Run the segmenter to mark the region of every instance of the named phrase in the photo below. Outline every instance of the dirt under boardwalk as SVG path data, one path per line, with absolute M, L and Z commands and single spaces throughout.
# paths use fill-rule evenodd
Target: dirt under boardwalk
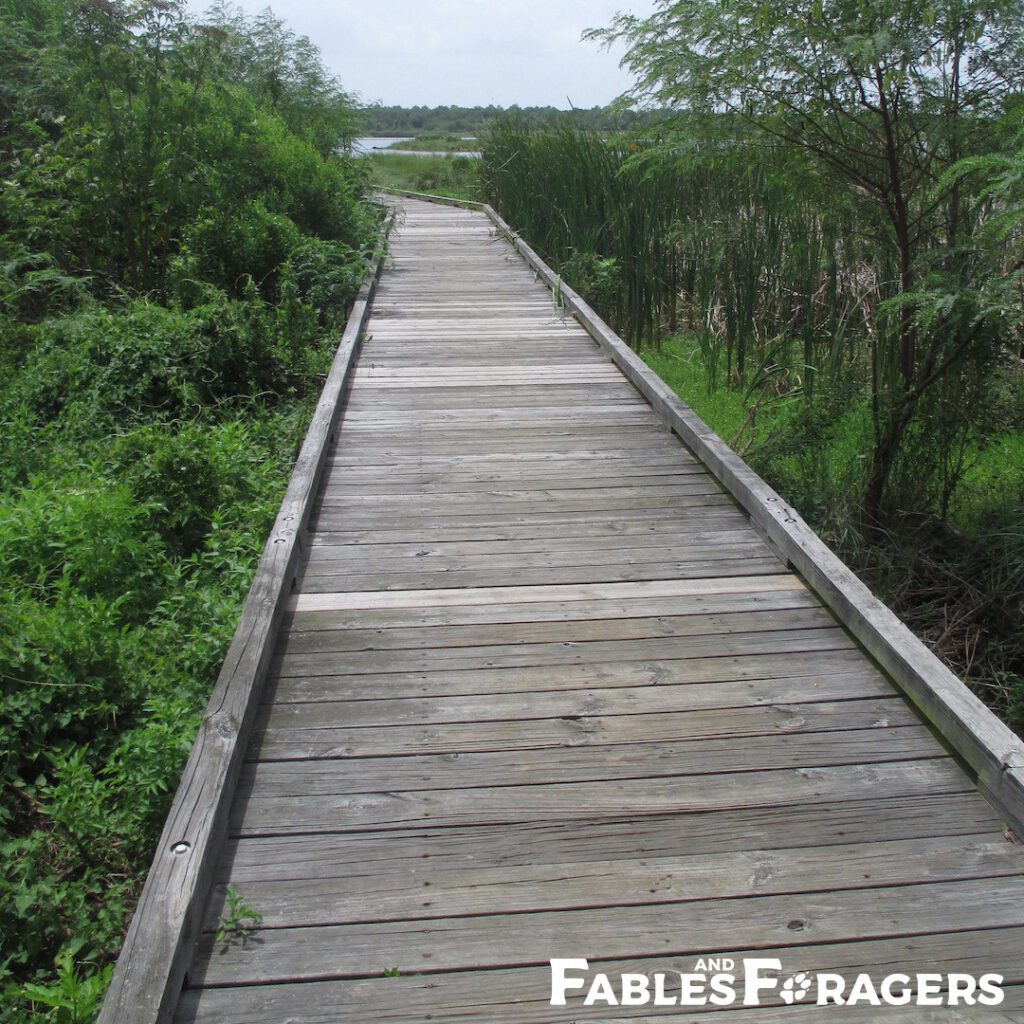
M 584 1005 L 583 991 L 570 989 L 567 1007 L 550 1006 L 550 958 L 589 958 L 592 973 L 669 973 L 666 996 L 707 957 L 780 959 L 784 978 L 802 970 L 882 977 L 896 972 L 1003 973 L 1007 997 L 1002 1009 L 868 1009 L 870 1021 L 1020 1020 L 1024 979 L 1024 855 L 965 773 L 803 583 L 780 563 L 719 485 L 657 418 L 579 325 L 559 317 L 550 294 L 481 213 L 406 200 L 319 502 L 306 566 L 278 643 L 257 732 L 241 782 L 201 947 L 176 1019 L 227 1024 L 454 1021 L 517 1024 L 633 1018 L 735 1024 L 848 1019 L 848 1012 L 809 1005 L 815 993 L 789 1008 L 769 989 L 757 1005 L 726 1008 Z M 246 941 L 214 942 L 228 884 L 264 918 Z

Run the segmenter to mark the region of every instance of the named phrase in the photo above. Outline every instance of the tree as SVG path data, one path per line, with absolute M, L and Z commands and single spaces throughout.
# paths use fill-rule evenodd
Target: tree
M 232 81 L 242 84 L 255 99 L 273 109 L 295 133 L 309 140 L 323 157 L 329 156 L 351 141 L 359 125 L 354 98 L 342 89 L 338 81 L 325 67 L 318 49 L 306 36 L 298 36 L 268 8 L 251 20 L 234 4 L 220 0 L 204 16 L 204 29 L 217 33 L 223 72 Z
M 620 15 L 608 29 L 587 33 L 603 42 L 626 41 L 625 64 L 639 77 L 635 93 L 694 116 L 733 113 L 760 132 L 800 149 L 831 170 L 853 201 L 867 207 L 881 250 L 892 258 L 886 312 L 871 345 L 871 396 L 874 442 L 862 504 L 866 524 L 877 525 L 883 513 L 886 488 L 904 436 L 928 391 L 964 363 L 974 347 L 993 341 L 988 325 L 994 312 L 982 302 L 970 279 L 971 261 L 960 257 L 977 213 L 958 176 L 944 173 L 958 160 L 986 149 L 986 128 L 1021 82 L 1024 65 L 1024 20 L 1019 0 L 662 0 L 649 18 Z

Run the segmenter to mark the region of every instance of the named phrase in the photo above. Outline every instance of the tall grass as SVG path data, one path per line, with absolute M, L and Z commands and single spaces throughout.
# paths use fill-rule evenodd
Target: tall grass
M 479 199 L 478 161 L 472 157 L 452 155 L 409 155 L 381 152 L 360 158 L 369 171 L 372 182 L 378 187 L 388 189 L 400 189 L 442 195 L 457 199 L 474 200 Z
M 578 287 L 593 298 L 599 310 L 636 346 L 658 344 L 664 333 L 687 327 L 700 341 L 713 376 L 720 366 L 728 380 L 746 380 L 782 370 L 798 385 L 811 384 L 812 368 L 831 367 L 857 352 L 845 345 L 850 319 L 869 306 L 877 275 L 864 276 L 865 244 L 851 228 L 851 210 L 820 203 L 821 186 L 809 168 L 771 148 L 748 146 L 699 147 L 673 142 L 626 141 L 567 124 L 536 131 L 514 120 L 502 120 L 481 138 L 481 181 L 487 199 Z
M 665 249 L 672 222 L 672 209 L 664 182 L 624 167 L 625 155 L 601 134 L 567 125 L 533 132 L 520 122 L 505 119 L 480 138 L 482 188 L 494 206 L 575 284 L 588 289 L 601 312 L 626 332 L 633 343 L 657 333 L 658 315 L 668 296 Z

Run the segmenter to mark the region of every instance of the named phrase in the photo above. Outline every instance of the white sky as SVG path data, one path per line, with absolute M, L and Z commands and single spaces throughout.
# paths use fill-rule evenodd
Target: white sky
M 606 27 L 619 9 L 647 15 L 654 0 L 430 0 L 282 0 L 269 5 L 296 33 L 307 36 L 321 49 L 325 62 L 348 91 L 357 93 L 364 102 L 391 105 L 540 105 L 589 107 L 608 103 L 630 86 L 631 77 L 617 66 L 622 50 L 608 51 L 596 44 L 579 40 L 584 28 Z M 267 0 L 236 0 L 236 5 L 251 14 L 267 8 Z M 188 0 L 189 13 L 200 14 L 208 5 L 206 0 Z

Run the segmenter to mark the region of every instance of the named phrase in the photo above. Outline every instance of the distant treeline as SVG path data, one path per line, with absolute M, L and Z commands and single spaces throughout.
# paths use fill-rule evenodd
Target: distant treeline
M 526 124 L 538 127 L 560 121 L 570 121 L 580 126 L 596 130 L 621 130 L 653 123 L 665 117 L 663 112 L 656 110 L 641 111 L 610 106 L 562 110 L 551 106 L 529 107 L 512 106 L 507 108 L 493 105 L 472 107 L 446 106 L 429 107 L 423 106 L 406 107 L 376 105 L 366 108 L 364 129 L 368 134 L 387 135 L 417 134 L 427 132 L 478 132 L 506 114 L 514 114 Z

